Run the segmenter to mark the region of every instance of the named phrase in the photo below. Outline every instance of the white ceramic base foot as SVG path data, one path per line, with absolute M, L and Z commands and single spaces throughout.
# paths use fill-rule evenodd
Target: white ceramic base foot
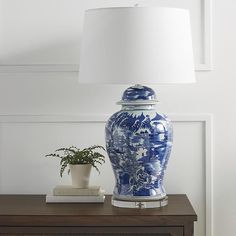
M 112 197 L 112 205 L 117 207 L 126 208 L 140 208 L 138 209 L 147 208 L 158 208 L 163 207 L 167 205 L 168 205 L 168 198 L 167 196 L 162 199 L 157 200 L 143 201 L 126 201 L 117 199 L 114 197 Z

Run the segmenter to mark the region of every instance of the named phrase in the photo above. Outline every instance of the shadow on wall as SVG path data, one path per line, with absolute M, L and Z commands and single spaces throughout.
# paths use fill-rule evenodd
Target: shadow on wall
M 16 48 L 11 48 L 5 49 L 5 52 L 1 53 L 0 60 L 0 64 L 5 65 L 21 65 L 28 64 L 32 65 L 43 64 L 79 64 L 79 51 L 80 41 L 78 37 L 73 37 L 45 43 L 43 42 L 34 42 L 28 39 L 28 44 L 22 49 L 16 50 Z

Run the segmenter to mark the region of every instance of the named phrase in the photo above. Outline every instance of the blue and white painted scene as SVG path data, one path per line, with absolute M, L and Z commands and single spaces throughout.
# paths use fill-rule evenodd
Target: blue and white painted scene
M 129 106 L 129 101 L 135 102 L 134 101 L 133 97 L 125 100 L 124 96 L 127 91 L 123 95 L 122 101 L 127 101 L 123 103 L 122 110 L 111 116 L 106 125 L 106 145 L 108 154 L 114 171 L 116 182 L 114 190 L 114 195 L 117 199 L 130 200 L 147 200 L 164 198 L 166 194 L 163 184 L 164 171 L 166 168 L 172 145 L 172 126 L 168 118 L 164 114 L 159 114 L 155 111 L 154 106 L 146 105 Z M 128 93 L 140 98 L 136 102 L 151 100 L 143 95 L 148 88 L 144 86 L 139 86 L 138 89 L 142 95 L 142 99 L 137 95 L 137 91 L 132 92 L 130 89 L 138 90 L 136 86 L 126 89 L 130 91 Z M 153 100 L 155 99 L 155 94 L 152 89 L 153 93 L 148 92 L 147 95 L 151 95 Z

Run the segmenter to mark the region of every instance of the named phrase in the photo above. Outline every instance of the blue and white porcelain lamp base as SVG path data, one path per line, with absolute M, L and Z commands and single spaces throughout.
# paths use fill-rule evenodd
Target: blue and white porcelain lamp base
M 115 177 L 115 187 L 113 193 L 113 205 L 117 206 L 134 208 L 132 207 L 159 207 L 167 205 L 167 201 L 166 192 L 163 185 L 164 170 L 166 169 L 172 146 L 172 126 L 170 120 L 163 114 L 156 112 L 155 105 L 157 102 L 154 90 L 148 87 L 140 85 L 136 85 L 127 89 L 123 94 L 122 99 L 118 104 L 122 105 L 122 109 L 111 116 L 106 125 L 106 146 Z

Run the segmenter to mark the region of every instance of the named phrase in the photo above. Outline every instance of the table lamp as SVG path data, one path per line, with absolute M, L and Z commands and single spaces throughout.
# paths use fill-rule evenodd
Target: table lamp
M 154 106 L 157 102 L 156 95 L 153 89 L 143 85 L 169 83 L 190 83 L 195 82 L 193 55 L 189 11 L 184 9 L 160 7 L 119 7 L 115 8 L 88 9 L 85 14 L 84 28 L 80 58 L 79 82 L 90 84 L 135 84 L 124 91 L 122 98 L 118 103 L 122 106 L 121 110 L 112 115 L 107 122 L 105 130 L 106 134 L 106 147 L 115 177 L 112 205 L 120 207 L 130 207 L 149 208 L 165 206 L 168 202 L 166 192 L 163 185 L 163 178 L 172 147 L 172 128 L 171 121 L 163 114 L 156 111 Z

